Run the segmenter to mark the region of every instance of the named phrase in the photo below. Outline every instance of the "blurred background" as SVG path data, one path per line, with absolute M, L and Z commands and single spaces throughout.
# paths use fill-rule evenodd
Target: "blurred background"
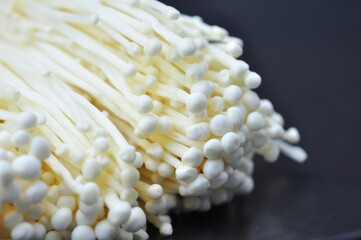
M 202 239 L 246 240 L 251 239 L 361 239 L 361 191 L 361 25 L 361 1 L 353 0 L 302 0 L 276 0 L 270 1 L 248 0 L 162 0 L 166 4 L 174 6 L 183 13 L 190 15 L 200 15 L 208 24 L 215 24 L 226 28 L 231 35 L 242 38 L 245 44 L 242 59 L 249 63 L 251 68 L 262 76 L 263 82 L 257 92 L 261 97 L 270 99 L 278 112 L 282 113 L 286 121 L 286 127 L 295 126 L 299 129 L 302 139 L 300 145 L 310 154 L 307 162 L 301 165 L 283 156 L 274 164 L 266 163 L 257 157 L 254 177 L 256 186 L 254 192 L 250 196 L 237 197 L 231 204 L 217 207 L 206 213 L 195 213 L 173 216 L 174 236 L 167 238 L 160 237 L 155 229 L 151 230 L 151 239 Z

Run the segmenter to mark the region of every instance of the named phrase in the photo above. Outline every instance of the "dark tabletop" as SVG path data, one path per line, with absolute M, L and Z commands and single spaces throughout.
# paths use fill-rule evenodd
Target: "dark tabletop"
M 261 97 L 270 99 L 276 108 L 285 118 L 287 126 L 297 126 L 302 136 L 301 146 L 309 153 L 309 160 L 302 165 L 296 163 L 282 156 L 275 164 L 267 164 L 260 158 L 256 158 L 255 181 L 255 190 L 250 196 L 237 197 L 231 204 L 213 208 L 210 212 L 173 215 L 174 235 L 170 239 L 201 239 L 243 239 L 356 239 L 361 236 L 361 65 L 361 1 L 351 0 L 205 0 L 162 0 L 166 3 L 175 7 L 184 13 L 202 16 L 206 22 L 222 26 L 229 30 L 230 34 L 243 38 L 245 45 L 243 58 L 263 79 L 262 85 L 257 91 Z M 153 228 L 150 239 L 162 239 Z

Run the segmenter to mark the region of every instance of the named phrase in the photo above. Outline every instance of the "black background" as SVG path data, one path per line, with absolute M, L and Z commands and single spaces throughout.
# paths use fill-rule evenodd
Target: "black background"
M 229 205 L 217 207 L 206 213 L 195 213 L 173 216 L 174 235 L 166 239 L 284 239 L 330 239 L 333 235 L 340 239 L 348 239 L 361 235 L 356 232 L 361 226 L 361 110 L 360 106 L 361 94 L 361 1 L 341 0 L 276 0 L 268 1 L 246 0 L 162 0 L 166 4 L 174 6 L 183 13 L 191 15 L 200 15 L 206 22 L 224 27 L 234 36 L 241 37 L 245 44 L 243 59 L 263 78 L 262 86 L 257 91 L 261 97 L 270 99 L 278 112 L 282 113 L 285 118 L 287 126 L 296 126 L 301 133 L 301 145 L 309 154 L 309 160 L 302 166 L 282 156 L 276 164 L 269 164 L 260 159 L 256 159 L 255 180 L 256 185 L 253 193 L 245 197 L 238 197 Z M 156 230 L 151 229 L 151 239 L 161 239 Z

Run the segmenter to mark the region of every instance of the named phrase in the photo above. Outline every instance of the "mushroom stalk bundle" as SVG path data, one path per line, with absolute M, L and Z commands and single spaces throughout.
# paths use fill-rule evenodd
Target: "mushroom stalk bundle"
M 205 211 L 216 205 L 230 201 L 237 194 L 249 194 L 255 185 L 252 178 L 254 153 L 260 155 L 268 162 L 275 162 L 281 152 L 298 162 L 306 161 L 307 155 L 302 148 L 293 145 L 301 139 L 295 127 L 284 129 L 284 121 L 268 99 L 260 99 L 255 90 L 261 83 L 261 76 L 250 70 L 247 63 L 238 59 L 242 54 L 243 40 L 230 36 L 222 27 L 206 25 L 201 18 L 182 15 L 176 9 L 155 0 L 2 0 L 0 4 L 0 220 L 0 232 L 14 239 L 147 239 L 146 220 L 156 226 L 162 235 L 171 235 L 173 230 L 168 213 L 173 209 Z

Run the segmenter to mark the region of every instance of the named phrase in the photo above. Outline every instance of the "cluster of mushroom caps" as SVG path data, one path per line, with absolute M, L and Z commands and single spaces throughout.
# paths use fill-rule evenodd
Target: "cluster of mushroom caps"
M 261 84 L 261 78 L 243 61 L 238 59 L 242 53 L 242 40 L 228 35 L 227 31 L 219 27 L 205 24 L 200 17 L 192 17 L 180 14 L 176 9 L 154 0 L 3 0 L 0 4 L 0 233 L 13 239 L 147 239 L 146 224 L 147 220 L 157 227 L 162 235 L 171 235 L 173 231 L 168 213 L 173 209 L 205 211 L 216 205 L 230 201 L 237 194 L 246 194 L 252 191 L 254 185 L 252 177 L 254 153 L 262 155 L 266 161 L 274 162 L 282 152 L 300 163 L 306 159 L 306 154 L 300 147 L 289 145 L 299 141 L 298 131 L 293 127 L 285 130 L 283 117 L 275 112 L 270 101 L 260 98 L 253 90 Z

